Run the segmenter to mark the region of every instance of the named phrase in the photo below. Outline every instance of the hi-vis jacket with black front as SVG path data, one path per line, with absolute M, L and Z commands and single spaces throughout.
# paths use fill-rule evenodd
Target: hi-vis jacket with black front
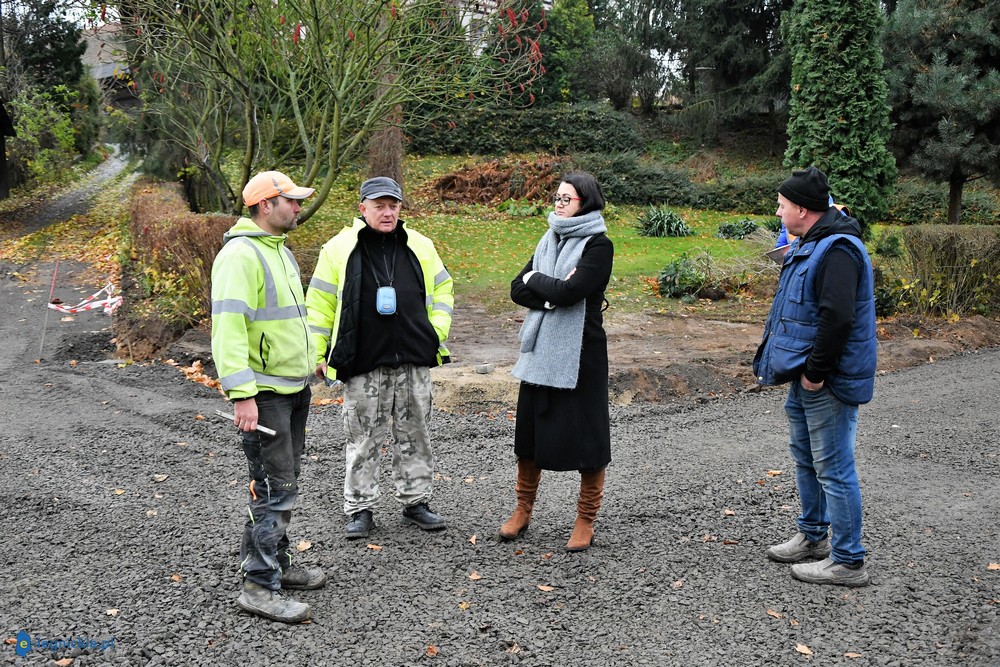
M 310 282 L 307 298 L 310 325 L 313 333 L 317 364 L 328 362 L 336 346 L 340 357 L 351 359 L 359 344 L 357 326 L 358 292 L 360 288 L 360 259 L 350 262 L 359 244 L 359 233 L 367 226 L 364 220 L 355 218 L 351 227 L 345 227 L 322 247 L 314 274 Z M 450 354 L 445 344 L 451 327 L 454 303 L 453 281 L 429 238 L 411 229 L 405 229 L 406 247 L 416 259 L 423 279 L 424 302 L 428 319 L 438 337 L 437 364 L 448 363 Z M 327 367 L 327 379 L 334 380 L 337 372 L 332 364 Z M 400 228 L 405 223 L 399 220 Z M 349 265 L 354 267 L 349 273 Z
M 253 397 L 260 391 L 269 390 L 279 394 L 292 394 L 306 388 L 315 357 L 309 332 L 299 268 L 292 254 L 284 245 L 286 236 L 271 236 L 247 218 L 241 218 L 224 236 L 224 245 L 216 257 L 212 271 L 212 351 L 222 389 L 230 399 Z

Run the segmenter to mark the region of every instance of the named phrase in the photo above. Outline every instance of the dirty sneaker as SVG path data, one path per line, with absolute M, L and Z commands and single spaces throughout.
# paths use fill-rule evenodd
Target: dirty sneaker
M 250 581 L 246 581 L 241 594 L 237 600 L 237 605 L 245 611 L 276 621 L 287 623 L 298 623 L 309 619 L 311 612 L 310 606 L 284 597 L 277 590 L 271 590 Z
M 428 531 L 442 530 L 446 527 L 445 520 L 439 515 L 431 511 L 427 503 L 418 503 L 418 504 L 405 507 L 403 510 L 403 515 L 404 521 L 418 526 L 422 529 Z
M 816 562 L 795 564 L 791 568 L 791 573 L 793 578 L 809 583 L 838 585 L 850 587 L 860 587 L 868 585 L 870 581 L 867 566 L 863 561 L 858 568 L 853 568 L 841 563 L 836 562 L 829 558 Z
M 312 590 L 320 588 L 326 584 L 327 578 L 326 574 L 319 568 L 310 568 L 299 566 L 295 566 L 284 570 L 281 577 L 281 588 L 292 590 Z
M 831 552 L 831 546 L 829 538 L 814 542 L 808 540 L 803 533 L 799 532 L 785 543 L 770 547 L 765 553 L 771 560 L 784 563 L 797 563 L 805 560 L 826 558 Z

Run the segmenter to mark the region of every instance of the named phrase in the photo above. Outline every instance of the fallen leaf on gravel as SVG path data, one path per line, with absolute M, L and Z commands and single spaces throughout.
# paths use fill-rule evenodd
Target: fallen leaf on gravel
M 180 583 L 183 579 L 184 578 L 180 575 L 175 573 L 176 574 L 171 575 L 170 580 L 176 583 Z
M 774 618 L 779 619 L 783 618 L 783 615 L 781 613 L 771 609 L 767 609 L 766 611 L 767 615 L 768 615 Z
M 343 400 L 342 396 L 337 398 L 325 398 L 317 399 L 314 403 L 319 406 L 325 406 L 333 404 L 343 404 Z
M 458 607 L 464 611 L 467 610 L 471 607 L 471 603 L 466 601 L 459 603 Z
M 542 591 L 547 592 L 551 592 L 555 590 L 555 587 L 547 585 L 538 585 L 537 588 Z
M 990 562 L 987 567 L 988 572 L 989 571 L 995 571 L 1000 570 L 1000 563 L 998 563 Z
M 121 495 L 127 492 L 123 489 L 115 489 L 114 492 L 115 495 Z
M 739 544 L 739 540 L 726 539 L 722 541 L 723 545 L 735 545 Z
M 684 583 L 682 579 L 677 580 L 672 583 L 672 588 L 676 590 L 682 588 Z
M 480 576 L 477 571 L 473 571 L 469 576 L 470 581 L 471 580 L 478 580 L 482 579 L 482 578 L 481 574 Z
M 157 474 L 153 476 L 154 481 L 158 483 L 164 481 L 170 477 L 166 474 Z
M 468 540 L 471 544 L 476 545 L 477 539 L 477 535 L 473 534 Z
M 71 322 L 75 320 L 76 319 L 72 316 L 68 316 L 61 318 L 60 321 L 65 322 Z
M 517 654 L 521 652 L 522 648 L 515 642 L 513 645 L 506 649 L 505 652 L 513 654 Z
M 854 652 L 847 652 L 843 654 L 845 658 L 854 659 L 861 658 L 862 654 Z
M 374 551 L 380 551 L 384 548 L 382 546 L 374 544 L 369 544 L 368 543 L 367 548 Z
M 474 482 L 475 481 L 475 477 L 473 476 L 469 476 L 464 479 L 464 482 L 470 484 Z
M 54 664 L 60 667 L 66 667 L 70 665 L 74 662 L 74 658 L 64 658 L 54 662 Z
M 799 622 L 797 620 L 793 619 L 792 618 L 789 622 L 789 625 L 793 627 L 795 627 L 799 626 Z
M 16 644 L 17 642 L 16 638 L 12 637 L 9 637 L 4 640 L 4 644 L 11 645 Z
M 200 420 L 205 420 L 205 418 L 203 415 L 199 414 L 195 416 L 194 419 L 197 420 L 202 421 Z
M 78 365 L 78 361 L 74 359 L 68 362 L 71 367 L 74 367 Z
M 113 617 L 117 616 L 120 610 L 116 608 L 106 609 L 106 614 Z
M 541 559 L 544 560 L 549 560 L 553 557 L 553 553 L 546 553 L 542 555 L 541 554 Z
M 783 470 L 769 470 L 765 473 L 769 476 L 772 477 L 778 476 L 783 474 Z
M 812 656 L 813 652 L 809 647 L 803 644 L 797 644 L 795 648 L 796 651 L 802 654 Z
M 302 540 L 297 543 L 295 547 L 297 551 L 301 552 L 305 551 L 309 549 L 313 546 L 311 542 L 306 540 Z
M 158 511 L 155 509 L 151 509 L 147 510 L 146 515 L 148 517 L 154 517 L 158 515 Z
M 428 657 L 436 657 L 438 653 L 439 649 L 433 645 L 428 645 L 425 652 Z
M 524 554 L 524 551 L 520 549 L 518 549 L 513 552 L 515 556 L 516 555 L 519 556 Z
M 735 516 L 736 512 L 728 508 L 724 508 L 724 516 Z
M 703 542 L 716 541 L 717 541 L 718 538 L 707 533 L 703 536 Z

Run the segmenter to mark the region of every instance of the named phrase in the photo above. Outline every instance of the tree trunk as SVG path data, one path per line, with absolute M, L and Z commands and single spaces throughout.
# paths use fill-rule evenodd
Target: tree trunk
M 404 147 L 404 137 L 401 129 L 402 115 L 402 108 L 397 106 L 388 120 L 388 124 L 373 133 L 368 143 L 368 177 L 386 176 L 396 181 L 404 193 L 404 205 L 407 200 L 405 193 L 403 173 Z
M 954 169 L 949 179 L 949 196 L 947 220 L 948 224 L 959 224 L 961 215 L 961 205 L 965 178 L 959 169 Z

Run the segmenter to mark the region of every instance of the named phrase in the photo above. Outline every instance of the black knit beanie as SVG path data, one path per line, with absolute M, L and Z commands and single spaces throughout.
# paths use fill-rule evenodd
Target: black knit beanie
M 778 189 L 779 193 L 795 204 L 803 207 L 812 211 L 826 211 L 829 207 L 829 201 L 830 189 L 828 180 L 825 174 L 814 166 L 810 166 L 806 169 L 793 171 L 791 177 L 782 182 Z

